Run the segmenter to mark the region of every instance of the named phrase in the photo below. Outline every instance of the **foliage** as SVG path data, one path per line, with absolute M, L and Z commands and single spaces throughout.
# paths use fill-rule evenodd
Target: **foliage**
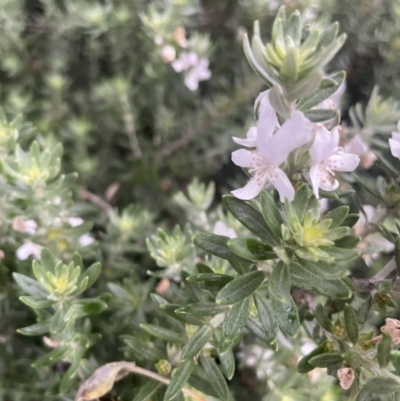
M 160 0 L 154 1 L 0 0 L 1 26 L 0 193 L 0 400 L 88 400 L 103 399 L 162 400 L 269 400 L 396 400 L 400 395 L 399 315 L 400 223 L 400 133 L 398 31 L 400 12 L 398 1 L 257 1 Z M 227 161 L 235 146 L 231 136 L 237 144 L 254 150 L 234 150 L 231 160 L 249 174 L 247 185 L 245 175 Z

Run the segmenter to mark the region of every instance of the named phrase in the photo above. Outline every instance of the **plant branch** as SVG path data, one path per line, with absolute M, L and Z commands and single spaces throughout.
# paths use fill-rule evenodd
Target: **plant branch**
M 108 213 L 111 209 L 111 205 L 98 196 L 86 190 L 81 190 L 78 196 L 82 199 L 87 200 L 97 206 L 101 208 L 104 212 Z
M 365 279 L 353 279 L 353 283 L 355 291 L 362 292 L 368 292 L 377 288 L 382 280 L 383 280 L 396 269 L 396 263 L 393 257 L 380 271 L 376 273 L 373 277 Z
M 160 382 L 168 386 L 171 380 L 156 373 L 143 368 L 139 367 L 135 365 L 131 364 L 129 368 L 129 370 L 133 373 L 135 373 L 155 380 Z M 207 401 L 207 400 L 189 389 L 185 387 L 184 386 L 181 390 L 181 391 L 194 399 L 198 401 Z
M 142 152 L 138 140 L 136 133 L 134 122 L 134 118 L 133 113 L 131 109 L 129 99 L 127 94 L 125 91 L 120 93 L 119 99 L 123 113 L 123 117 L 125 129 L 129 140 L 133 155 L 134 159 L 138 159 L 142 157 Z

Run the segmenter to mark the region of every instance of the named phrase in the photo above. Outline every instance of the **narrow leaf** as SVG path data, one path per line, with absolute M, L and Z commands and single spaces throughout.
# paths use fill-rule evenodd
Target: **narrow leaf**
M 208 340 L 212 332 L 211 327 L 207 326 L 202 326 L 194 335 L 189 341 L 185 347 L 182 354 L 181 359 L 183 361 L 190 359 L 197 355 L 201 350 Z
M 284 262 L 279 262 L 273 269 L 273 271 L 271 275 L 268 283 L 268 287 L 270 292 L 274 297 L 280 301 L 285 302 L 291 297 L 290 294 L 291 281 L 290 278 L 290 271 L 289 266 L 283 263 Z
M 257 271 L 245 274 L 236 278 L 232 281 L 227 284 L 218 294 L 216 298 L 216 304 L 228 305 L 236 303 L 247 297 L 256 291 L 257 289 L 262 283 L 265 277 L 265 273 L 261 271 Z
M 173 331 L 156 325 L 150 324 L 140 324 L 140 327 L 149 334 L 157 338 L 159 338 L 165 341 L 177 343 L 185 343 L 186 339 L 184 335 L 177 333 Z
M 201 363 L 212 385 L 222 401 L 223 400 L 229 401 L 229 391 L 224 377 L 219 368 L 213 359 L 201 355 L 200 357 Z
M 356 344 L 358 340 L 359 336 L 359 329 L 358 325 L 357 316 L 353 308 L 346 304 L 344 308 L 344 322 L 347 334 L 350 340 L 353 344 Z
M 188 359 L 180 364 L 174 374 L 168 387 L 164 397 L 164 401 L 169 401 L 173 399 L 184 386 L 188 379 L 191 373 L 194 368 L 194 362 L 192 359 Z

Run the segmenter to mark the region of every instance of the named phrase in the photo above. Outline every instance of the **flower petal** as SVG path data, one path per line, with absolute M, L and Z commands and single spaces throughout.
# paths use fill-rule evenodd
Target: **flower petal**
M 294 111 L 291 116 L 268 141 L 264 142 L 263 147 L 259 148 L 260 152 L 266 156 L 266 158 L 277 166 L 287 159 L 288 155 L 294 150 L 304 145 L 310 141 L 313 127 L 311 122 L 299 111 Z
M 319 190 L 318 192 L 320 185 L 320 169 L 319 165 L 315 165 L 311 167 L 309 174 L 311 182 L 313 188 L 313 192 L 316 198 L 318 199 L 319 197 Z
M 255 152 L 243 149 L 238 149 L 240 150 L 233 151 L 231 156 L 233 163 L 240 167 L 248 168 L 253 167 L 255 167 L 257 163 L 265 163 L 265 160 L 261 157 Z
M 255 147 L 257 143 L 257 131 L 256 127 L 251 127 L 247 133 L 246 139 L 239 138 L 235 137 L 232 137 L 233 141 L 243 146 L 248 147 Z
M 391 152 L 394 157 L 400 158 L 400 141 L 395 140 L 397 139 L 391 138 L 393 139 L 389 139 L 389 143 Z M 394 136 L 394 133 L 391 135 Z
M 256 99 L 256 103 L 259 98 L 260 100 L 259 110 L 258 114 L 257 129 L 258 136 L 257 137 L 257 146 L 260 150 L 268 146 L 268 141 L 276 129 L 279 125 L 276 112 L 272 106 L 269 99 L 269 90 L 264 92 Z
M 360 160 L 358 156 L 353 154 L 338 153 L 329 157 L 329 158 L 325 163 L 329 169 L 338 171 L 349 172 L 355 170 L 358 165 Z
M 277 167 L 271 171 L 272 175 L 272 179 L 270 176 L 268 178 L 271 183 L 277 190 L 280 196 L 280 201 L 283 202 L 287 199 L 290 201 L 294 200 L 295 191 L 290 181 L 284 171 Z
M 312 164 L 315 165 L 320 163 L 324 160 L 328 158 L 336 149 L 338 145 L 338 135 L 333 135 L 321 124 L 314 124 L 315 136 L 314 141 L 309 151 L 312 160 Z
M 265 179 L 261 181 L 256 179 L 256 177 L 252 177 L 246 185 L 242 188 L 235 190 L 231 191 L 232 194 L 239 199 L 246 200 L 250 200 L 254 198 L 259 195 L 259 194 L 264 187 L 266 182 L 266 179 Z

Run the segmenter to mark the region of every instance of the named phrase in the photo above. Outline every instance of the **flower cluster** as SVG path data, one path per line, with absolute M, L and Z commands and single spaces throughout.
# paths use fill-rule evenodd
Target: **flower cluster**
M 309 153 L 308 163 L 309 169 L 309 176 L 315 196 L 318 198 L 320 188 L 326 191 L 332 191 L 338 188 L 339 183 L 335 176 L 335 171 L 346 172 L 354 171 L 360 161 L 357 155 L 345 153 L 339 145 L 340 137 L 340 125 L 330 131 L 323 125 L 319 123 L 312 123 L 301 111 L 293 110 L 289 118 L 280 126 L 278 116 L 270 100 L 270 89 L 259 95 L 256 101 L 256 107 L 258 106 L 258 117 L 257 126 L 249 129 L 246 139 L 233 138 L 235 142 L 246 147 L 254 147 L 251 151 L 242 149 L 232 152 L 232 162 L 241 167 L 248 168 L 251 177 L 246 187 L 231 192 L 238 198 L 244 200 L 250 200 L 257 196 L 266 185 L 271 185 L 278 190 L 282 203 L 286 198 L 291 202 L 294 198 L 295 190 L 285 170 L 290 168 L 284 164 L 292 152 L 304 153 L 307 149 Z M 293 167 L 298 171 L 290 171 L 296 173 L 301 172 L 305 167 L 299 163 Z

